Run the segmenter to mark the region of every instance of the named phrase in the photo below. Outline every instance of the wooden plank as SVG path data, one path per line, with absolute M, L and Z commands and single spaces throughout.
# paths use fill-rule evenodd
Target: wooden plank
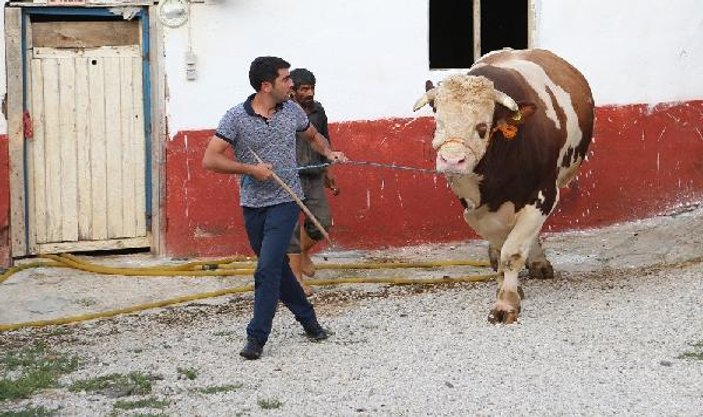
M 27 84 L 31 85 L 31 110 L 34 134 L 32 140 L 27 142 L 29 155 L 28 185 L 30 224 L 30 232 L 31 248 L 36 243 L 47 243 L 46 202 L 46 178 L 45 154 L 44 113 L 43 82 L 41 60 L 37 59 L 31 59 L 31 82 Z
M 122 151 L 122 205 L 123 237 L 135 237 L 136 225 L 136 216 L 135 185 L 136 177 L 134 160 L 143 152 L 136 149 L 136 143 L 133 115 L 135 105 L 133 95 L 134 77 L 132 63 L 133 58 L 125 57 L 119 59 L 120 71 L 120 92 L 121 102 L 120 115 Z
M 120 63 L 119 58 L 103 58 L 105 79 L 105 124 L 107 157 L 106 161 L 107 169 L 107 214 L 108 238 L 119 238 L 124 236 L 123 230 L 122 205 L 121 201 L 123 197 L 122 192 L 123 185 L 122 180 L 122 155 L 120 109 L 120 84 L 115 80 L 120 80 Z
M 537 40 L 536 23 L 536 0 L 528 0 L 528 41 L 527 48 L 534 48 L 536 44 Z
M 146 154 L 147 150 L 145 144 L 145 127 L 142 74 L 142 65 L 141 58 L 138 56 L 131 60 L 132 70 L 134 75 L 131 94 L 133 95 L 133 100 L 134 106 L 132 114 L 132 125 L 135 147 L 133 152 L 134 158 L 135 185 L 134 189 L 135 209 L 136 216 L 135 221 L 135 236 L 146 236 L 146 200 L 148 197 L 146 193 Z
M 138 46 L 121 46 L 117 47 L 105 47 L 86 49 L 81 49 L 77 50 L 73 49 L 61 49 L 45 47 L 36 47 L 32 50 L 35 58 L 71 58 L 73 59 L 77 57 L 95 58 L 118 57 L 133 56 L 136 54 L 140 54 L 140 50 Z
M 44 108 L 45 132 L 44 136 L 45 142 L 45 153 L 46 181 L 45 185 L 46 203 L 47 241 L 52 242 L 59 242 L 62 238 L 61 169 L 60 122 L 58 109 L 60 105 L 59 94 L 59 71 L 57 59 L 41 59 L 42 68 Z
M 59 77 L 59 140 L 61 159 L 61 174 L 60 178 L 61 184 L 61 222 L 62 226 L 61 241 L 78 241 L 78 203 L 77 199 L 78 193 L 77 177 L 76 116 L 75 59 L 58 59 Z
M 91 214 L 91 236 L 93 240 L 106 239 L 108 235 L 107 228 L 107 198 L 106 145 L 105 121 L 104 64 L 103 59 L 88 59 L 89 106 L 90 110 L 88 121 L 89 125 L 91 188 L 92 209 Z
M 99 6 L 103 7 L 110 6 L 116 6 L 120 7 L 129 6 L 150 6 L 154 4 L 154 0 L 85 0 L 86 7 L 94 7 Z M 12 6 L 22 7 L 39 8 L 46 7 L 49 0 L 29 0 L 25 1 L 11 1 Z
M 75 79 L 76 105 L 76 129 L 77 185 L 78 223 L 78 240 L 92 240 L 92 191 L 91 168 L 91 145 L 89 137 L 89 91 L 88 58 L 75 58 L 76 75 Z
M 94 241 L 65 242 L 59 243 L 50 243 L 38 245 L 37 254 L 63 253 L 67 252 L 86 251 L 109 250 L 149 247 L 151 242 L 151 236 L 148 235 L 143 237 Z
M 25 197 L 27 214 L 26 219 L 27 234 L 26 232 L 28 254 L 32 254 L 36 245 L 37 238 L 34 223 L 36 219 L 35 215 L 34 194 L 34 161 L 32 145 L 36 136 L 36 128 L 40 128 L 39 137 L 43 137 L 43 110 L 38 116 L 34 114 L 32 106 L 32 98 L 34 94 L 32 83 L 32 55 L 26 52 L 25 57 L 25 89 L 26 110 L 28 110 L 32 121 L 32 127 L 31 138 L 25 138 Z M 29 17 L 25 15 L 25 26 L 27 33 L 31 33 L 31 25 L 28 25 L 29 21 Z M 31 39 L 26 37 L 25 51 L 31 50 Z M 42 219 L 42 224 L 45 233 L 45 215 Z M 42 157 L 41 161 L 43 175 L 44 162 L 42 150 Z M 42 188 L 42 196 L 44 191 Z
M 150 228 L 152 235 L 152 252 L 158 255 L 165 253 L 165 222 L 162 222 L 162 207 L 164 206 L 165 166 L 163 162 L 163 151 L 167 139 L 165 108 L 166 98 L 164 56 L 163 27 L 158 18 L 158 6 L 153 5 L 148 8 L 149 20 L 149 41 L 150 85 L 151 97 L 144 97 L 151 102 L 151 148 L 146 150 L 151 153 L 151 195 L 147 197 L 151 199 L 151 223 Z
M 481 0 L 473 0 L 473 37 L 474 41 L 473 50 L 473 58 L 472 62 L 474 62 L 481 57 Z
M 67 21 L 33 22 L 32 37 L 35 47 L 68 48 L 92 48 L 104 46 L 140 45 L 140 33 L 139 21 L 136 19 L 131 21 L 120 20 L 116 21 Z
M 86 4 L 86 0 L 39 0 L 40 2 L 45 3 L 50 6 L 83 6 Z
M 6 7 L 4 28 L 5 34 L 5 55 L 7 78 L 7 122 L 9 162 L 10 208 L 10 238 L 11 254 L 14 257 L 27 255 L 27 249 L 25 215 L 24 140 L 23 117 L 23 71 L 24 65 L 22 57 L 22 9 L 13 7 Z

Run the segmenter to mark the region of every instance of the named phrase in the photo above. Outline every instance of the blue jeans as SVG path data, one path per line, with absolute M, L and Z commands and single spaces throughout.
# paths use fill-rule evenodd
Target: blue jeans
M 258 208 L 243 207 L 245 225 L 251 247 L 258 257 L 257 267 L 254 276 L 255 283 L 254 314 L 247 328 L 247 337 L 256 341 L 263 346 L 269 337 L 279 298 L 293 314 L 296 320 L 305 327 L 316 322 L 315 312 L 290 268 L 286 251 L 300 211 L 294 201 L 266 207 Z

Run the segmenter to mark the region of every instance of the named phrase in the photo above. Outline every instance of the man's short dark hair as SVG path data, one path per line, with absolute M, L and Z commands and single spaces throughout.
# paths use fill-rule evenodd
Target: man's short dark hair
M 316 83 L 316 78 L 312 72 L 304 68 L 297 68 L 290 72 L 291 78 L 294 84 L 295 89 L 299 88 L 299 86 L 304 85 L 310 85 L 314 87 Z
M 265 56 L 263 57 L 258 57 L 252 61 L 249 72 L 249 79 L 251 85 L 257 92 L 261 90 L 261 84 L 264 82 L 269 82 L 273 84 L 278 75 L 278 69 L 286 69 L 290 68 L 290 64 L 281 58 L 270 56 Z

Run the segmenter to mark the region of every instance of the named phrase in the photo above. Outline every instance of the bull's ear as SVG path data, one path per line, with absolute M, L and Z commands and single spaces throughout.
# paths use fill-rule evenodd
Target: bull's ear
M 435 88 L 432 81 L 431 80 L 427 80 L 425 84 L 425 91 L 429 91 Z
M 513 114 L 510 119 L 510 124 L 514 124 L 516 125 L 524 123 L 528 119 L 536 112 L 537 107 L 534 103 L 530 102 L 520 102 L 518 105 L 518 111 Z
M 413 107 L 413 111 L 417 111 L 418 110 L 429 103 L 434 100 L 435 96 L 435 91 L 436 90 L 432 89 L 427 91 L 424 95 L 417 100 Z

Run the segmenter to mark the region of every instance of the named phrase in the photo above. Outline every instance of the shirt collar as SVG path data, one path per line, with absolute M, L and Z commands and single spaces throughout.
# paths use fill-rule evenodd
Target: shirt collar
M 265 119 L 263 116 L 255 112 L 252 106 L 252 102 L 256 94 L 252 94 L 245 100 L 244 104 L 244 108 L 246 112 L 249 116 L 258 117 Z M 284 102 L 283 102 L 276 104 L 275 109 L 276 112 L 280 111 L 283 108 Z

